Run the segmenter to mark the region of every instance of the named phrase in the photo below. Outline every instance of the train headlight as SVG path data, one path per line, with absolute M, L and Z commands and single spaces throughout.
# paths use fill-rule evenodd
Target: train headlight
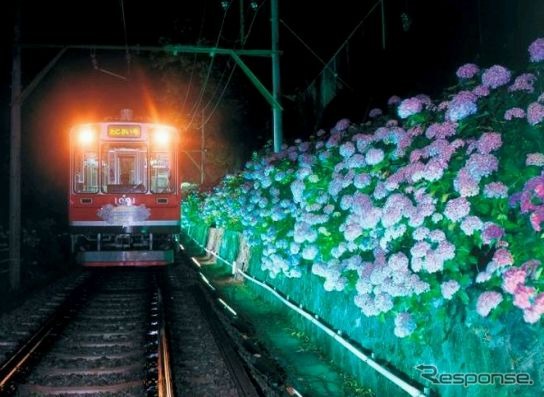
M 80 127 L 77 133 L 77 136 L 79 144 L 83 146 L 87 146 L 91 144 L 95 141 L 95 132 L 93 128 L 89 126 L 82 126 L 84 127 Z
M 159 129 L 155 129 L 153 137 L 155 145 L 163 147 L 169 145 L 171 140 L 171 133 L 169 129 L 165 128 L 157 128 Z

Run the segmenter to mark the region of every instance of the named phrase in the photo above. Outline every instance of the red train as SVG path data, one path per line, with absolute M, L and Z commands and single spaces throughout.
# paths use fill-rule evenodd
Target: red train
M 179 143 L 178 129 L 168 125 L 133 121 L 131 109 L 123 109 L 119 120 L 75 125 L 70 131 L 70 165 L 69 222 L 72 241 L 72 251 L 75 255 L 76 261 L 84 266 L 160 266 L 173 262 L 173 241 L 180 228 L 180 194 L 178 177 L 177 150 Z

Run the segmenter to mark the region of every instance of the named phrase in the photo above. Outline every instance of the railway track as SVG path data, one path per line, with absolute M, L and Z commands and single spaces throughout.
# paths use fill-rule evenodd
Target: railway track
M 96 272 L 84 283 L 72 291 L 65 301 L 43 324 L 0 368 L 0 394 L 18 396 L 75 395 L 102 396 L 173 396 L 169 392 L 174 389 L 166 383 L 171 380 L 168 361 L 168 350 L 160 290 L 158 286 L 156 273 L 147 271 L 124 271 Z
M 214 395 L 228 397 L 251 397 L 280 395 L 263 390 L 262 383 L 255 381 L 246 361 L 241 359 L 239 349 L 231 339 L 212 304 L 213 300 L 200 285 L 197 275 L 189 267 L 178 266 L 170 269 L 111 269 L 90 272 L 77 286 L 67 290 L 36 308 L 26 308 L 26 312 L 40 312 L 45 306 L 47 315 L 40 317 L 40 326 L 21 330 L 19 340 L 10 342 L 11 350 L 6 350 L 0 369 L 0 395 L 5 396 L 135 396 L 173 397 Z M 6 342 L 0 333 L 0 347 Z

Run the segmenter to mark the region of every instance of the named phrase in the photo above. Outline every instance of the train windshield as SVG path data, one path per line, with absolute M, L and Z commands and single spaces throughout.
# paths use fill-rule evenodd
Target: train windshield
M 102 191 L 105 193 L 146 193 L 148 184 L 147 159 L 147 146 L 143 144 L 112 143 L 102 145 L 102 151 L 101 155 L 102 163 Z
M 172 178 L 171 169 L 172 161 L 170 152 L 164 152 L 156 151 L 151 153 L 150 157 L 151 177 L 151 193 L 172 193 L 174 189 Z
M 98 178 L 98 154 L 96 149 L 90 148 L 82 148 L 76 150 L 74 158 L 74 189 L 76 193 L 97 193 L 99 189 Z

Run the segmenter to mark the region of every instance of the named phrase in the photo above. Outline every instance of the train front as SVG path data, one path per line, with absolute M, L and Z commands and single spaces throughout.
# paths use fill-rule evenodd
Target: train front
M 160 124 L 135 122 L 125 116 L 121 120 L 78 125 L 72 128 L 70 135 L 71 161 L 70 168 L 69 218 L 72 240 L 72 249 L 77 262 L 85 266 L 157 266 L 166 265 L 173 262 L 174 250 L 173 240 L 180 227 L 180 197 L 177 167 L 177 148 L 179 140 L 178 132 L 174 127 Z

